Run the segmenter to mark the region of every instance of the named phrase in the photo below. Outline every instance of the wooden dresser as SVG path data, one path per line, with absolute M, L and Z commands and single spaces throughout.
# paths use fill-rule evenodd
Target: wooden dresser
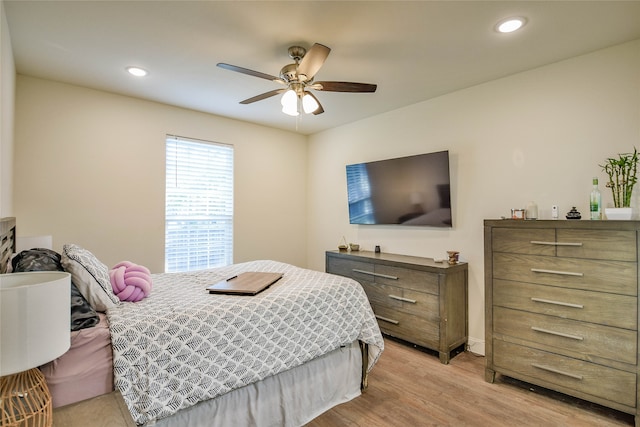
M 542 220 L 533 221 L 515 220 L 484 220 L 485 247 L 486 381 L 493 382 L 496 372 L 635 415 L 638 426 L 638 236 L 640 221 Z
M 466 262 L 450 266 L 447 262 L 435 263 L 434 259 L 364 251 L 350 252 L 327 251 L 326 256 L 326 272 L 353 278 L 362 284 L 383 333 L 402 339 L 439 352 L 440 361 L 445 364 L 449 362 L 451 350 L 467 343 L 468 332 L 468 309 L 467 305 L 468 285 L 468 271 Z

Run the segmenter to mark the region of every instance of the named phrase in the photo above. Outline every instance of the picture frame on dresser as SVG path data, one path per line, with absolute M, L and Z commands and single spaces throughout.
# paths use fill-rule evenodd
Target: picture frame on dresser
M 535 221 L 488 220 L 484 220 L 485 283 L 485 381 L 492 382 L 500 374 L 576 397 L 634 415 L 636 427 L 640 424 L 638 382 L 638 303 L 639 287 L 638 262 L 640 221 L 539 220 Z

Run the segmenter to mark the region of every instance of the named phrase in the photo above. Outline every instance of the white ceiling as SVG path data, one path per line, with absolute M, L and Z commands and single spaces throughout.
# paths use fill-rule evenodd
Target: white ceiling
M 640 38 L 640 1 L 246 1 L 4 1 L 17 70 L 21 74 L 80 85 L 307 134 L 310 134 L 422 101 L 477 84 L 631 40 Z M 282 114 L 278 96 L 248 105 L 239 105 L 239 101 L 279 87 L 276 83 L 215 67 L 219 61 L 274 75 L 290 60 L 286 49 L 293 44 L 308 48 L 316 41 L 333 49 L 315 79 L 376 83 L 379 89 L 373 94 L 315 92 L 326 113 L 296 118 Z M 528 23 L 519 33 L 499 34 L 493 29 L 498 20 L 514 15 L 527 17 Z M 151 72 L 144 80 L 125 74 L 125 66 L 140 66 Z

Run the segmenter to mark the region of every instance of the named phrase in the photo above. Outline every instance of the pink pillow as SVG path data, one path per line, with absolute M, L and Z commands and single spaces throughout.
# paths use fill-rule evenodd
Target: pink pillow
M 127 261 L 122 261 L 113 267 L 109 272 L 110 280 L 114 294 L 122 301 L 137 302 L 148 296 L 151 291 L 152 283 L 150 272 L 146 267 Z

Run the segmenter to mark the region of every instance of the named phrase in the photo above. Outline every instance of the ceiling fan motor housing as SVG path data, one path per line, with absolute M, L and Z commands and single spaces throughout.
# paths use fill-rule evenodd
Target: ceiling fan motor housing
M 305 56 L 306 52 L 307 52 L 305 48 L 300 46 L 292 46 L 288 48 L 288 51 L 289 57 L 293 59 L 294 61 L 298 62 Z
M 295 64 L 289 64 L 283 67 L 280 72 L 280 77 L 287 82 L 297 81 L 298 80 L 297 75 L 297 64 L 293 63 Z

